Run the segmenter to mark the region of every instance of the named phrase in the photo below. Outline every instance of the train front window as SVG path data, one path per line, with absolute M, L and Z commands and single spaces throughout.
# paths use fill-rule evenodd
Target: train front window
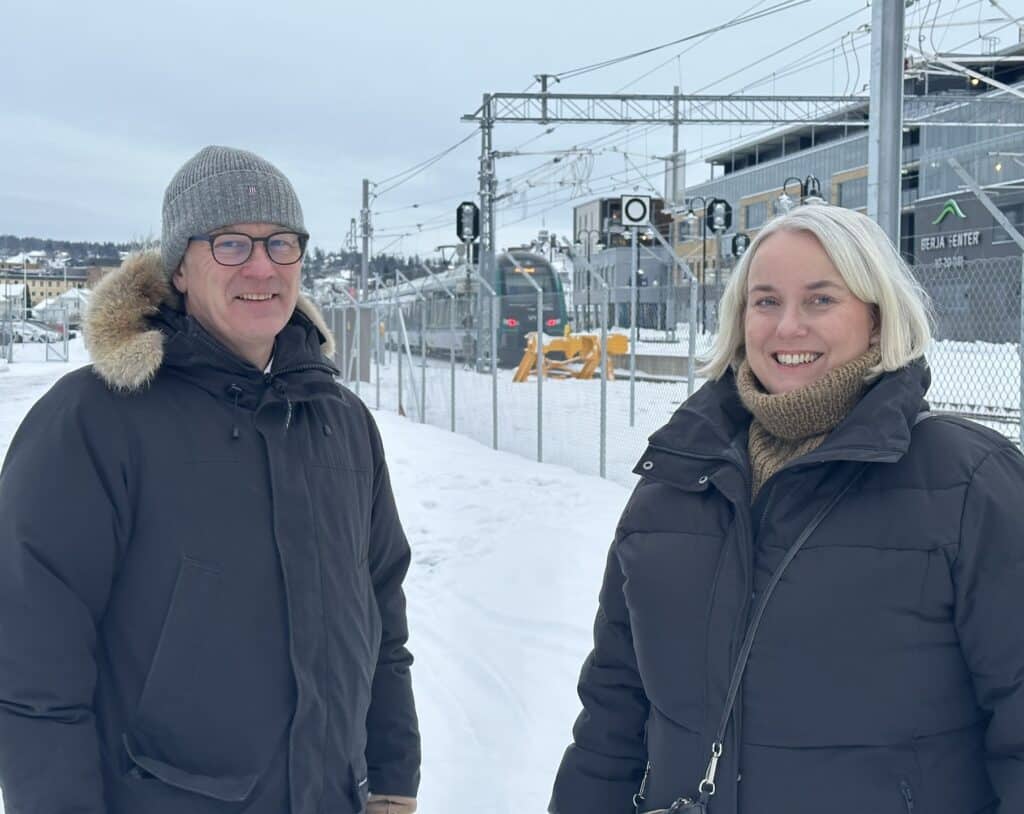
M 510 264 L 502 267 L 505 293 L 510 294 L 535 294 L 536 290 L 530 281 L 535 282 L 545 294 L 555 291 L 553 275 L 549 267 L 545 266 L 525 264 L 520 264 L 514 267 Z

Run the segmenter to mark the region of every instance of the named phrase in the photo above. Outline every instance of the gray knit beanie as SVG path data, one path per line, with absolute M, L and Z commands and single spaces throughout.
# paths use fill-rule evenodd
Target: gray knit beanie
M 187 248 L 190 237 L 235 223 L 262 223 L 277 224 L 300 233 L 305 232 L 302 210 L 294 189 L 284 174 L 270 163 L 251 152 L 222 146 L 207 146 L 191 158 L 178 170 L 166 189 L 163 202 L 161 252 L 165 273 L 170 277 L 178 268 Z

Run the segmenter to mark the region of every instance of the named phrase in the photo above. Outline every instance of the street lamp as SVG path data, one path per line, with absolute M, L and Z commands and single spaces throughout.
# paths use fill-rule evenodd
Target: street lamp
M 826 202 L 821 194 L 821 187 L 819 179 L 813 175 L 808 175 L 803 181 L 798 177 L 787 177 L 783 183 L 782 189 L 775 203 L 776 214 L 786 214 L 798 205 L 806 205 L 825 204 Z M 794 200 L 787 192 L 791 182 L 795 182 L 799 189 L 799 200 Z
M 582 245 L 588 269 L 586 277 L 586 312 L 585 327 L 587 331 L 591 330 L 591 275 L 589 271 L 591 264 L 591 254 L 593 249 L 603 250 L 603 245 L 600 240 L 602 233 L 600 229 L 579 229 L 574 239 L 577 246 Z M 603 319 L 608 319 L 606 314 Z

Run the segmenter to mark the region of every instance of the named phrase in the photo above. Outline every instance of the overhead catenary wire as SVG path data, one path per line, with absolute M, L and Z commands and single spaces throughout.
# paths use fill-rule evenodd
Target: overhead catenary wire
M 811 0 L 785 0 L 762 11 L 753 13 L 677 39 L 673 41 L 588 65 L 551 75 L 558 81 L 563 81 L 609 67 L 686 42 L 750 22 L 807 4 Z
M 476 136 L 476 133 L 472 132 L 444 150 L 404 171 L 376 183 L 375 197 L 379 197 L 412 179 Z M 382 189 L 378 188 L 393 181 L 396 182 Z

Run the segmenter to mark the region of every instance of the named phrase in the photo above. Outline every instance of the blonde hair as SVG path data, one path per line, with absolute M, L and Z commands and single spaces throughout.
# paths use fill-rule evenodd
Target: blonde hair
M 745 356 L 744 324 L 750 266 L 760 246 L 768 237 L 779 232 L 807 232 L 816 238 L 853 295 L 862 301 L 875 306 L 878 310 L 881 363 L 869 372 L 869 378 L 899 369 L 922 356 L 931 339 L 929 298 L 881 228 L 868 217 L 853 210 L 827 205 L 803 205 L 769 222 L 753 240 L 733 271 L 719 304 L 719 332 L 699 373 L 713 379 L 720 379 L 730 368 L 735 369 Z

